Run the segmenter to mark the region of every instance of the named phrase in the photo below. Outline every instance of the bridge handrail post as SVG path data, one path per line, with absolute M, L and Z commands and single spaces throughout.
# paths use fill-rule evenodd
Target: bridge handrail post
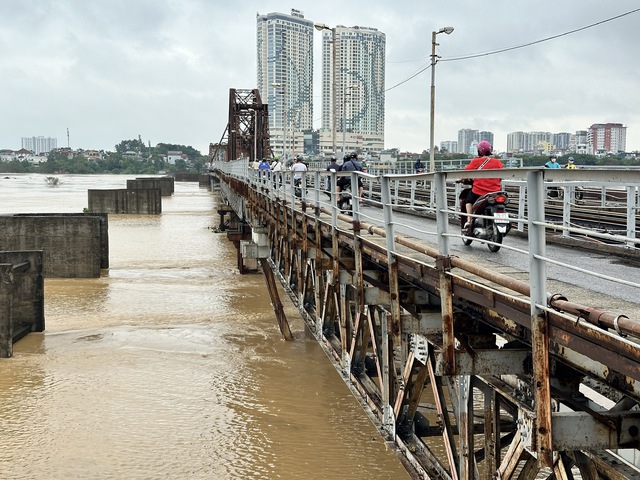
M 381 192 L 383 212 L 384 224 L 386 236 L 386 243 L 388 263 L 390 266 L 393 262 L 393 256 L 395 253 L 395 241 L 393 223 L 393 221 L 390 186 L 390 178 L 387 176 L 382 176 L 381 181 Z
M 358 175 L 356 171 L 352 171 L 350 175 L 350 180 L 352 188 L 352 212 L 354 220 L 358 220 L 359 216 L 359 202 L 362 200 L 359 194 L 358 179 L 359 181 Z
M 314 192 L 313 199 L 315 204 L 315 208 L 316 214 L 316 218 L 319 214 L 320 201 L 321 179 L 321 175 L 319 170 L 313 171 L 314 185 Z
M 446 173 L 438 172 L 435 176 L 434 182 L 435 186 L 436 212 L 436 227 L 438 239 L 438 248 L 440 255 L 446 256 L 450 256 L 450 244 L 448 234 L 448 214 L 446 177 Z
M 527 191 L 526 184 L 521 183 L 519 186 L 518 212 L 518 218 L 521 219 L 525 218 L 526 198 Z M 517 228 L 519 232 L 524 232 L 524 223 L 520 221 L 517 224 Z
M 565 228 L 562 233 L 563 236 L 568 237 L 571 235 L 569 229 L 571 226 L 571 201 L 573 197 L 573 186 L 568 185 L 559 188 L 564 188 L 563 209 L 563 225 Z
M 636 215 L 640 208 L 640 194 L 639 187 L 635 186 L 627 186 L 627 237 L 630 239 L 636 239 Z M 627 242 L 627 247 L 633 248 L 637 245 L 631 240 Z

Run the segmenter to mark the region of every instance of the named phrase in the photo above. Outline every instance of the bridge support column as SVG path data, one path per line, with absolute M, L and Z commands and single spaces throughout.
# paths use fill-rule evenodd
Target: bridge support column
M 0 358 L 8 358 L 12 356 L 12 349 L 13 343 L 12 338 L 13 334 L 12 329 L 12 306 L 14 283 L 11 264 L 0 264 Z
M 536 417 L 534 421 L 534 430 L 528 443 L 535 448 L 539 467 L 546 467 L 553 468 L 552 426 L 550 380 L 549 353 L 549 335 L 547 315 L 543 308 L 547 304 L 546 281 L 545 245 L 544 178 L 543 172 L 529 172 L 527 176 L 527 184 L 529 195 L 529 220 L 528 227 L 531 293 L 531 335 L 533 366 L 533 381 Z

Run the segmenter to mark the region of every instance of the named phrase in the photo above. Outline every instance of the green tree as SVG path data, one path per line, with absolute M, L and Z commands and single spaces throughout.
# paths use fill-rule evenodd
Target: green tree
M 148 152 L 148 149 L 142 141 L 138 139 L 133 139 L 131 140 L 122 140 L 119 144 L 115 146 L 116 152 L 122 155 L 129 151 L 140 153 L 140 154 Z
M 13 159 L 9 161 L 0 161 L 0 173 L 32 173 L 33 169 L 32 165 L 26 160 Z

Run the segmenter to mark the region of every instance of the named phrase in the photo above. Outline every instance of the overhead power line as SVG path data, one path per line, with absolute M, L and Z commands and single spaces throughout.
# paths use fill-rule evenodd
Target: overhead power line
M 582 27 L 559 34 L 548 37 L 523 44 L 503 48 L 491 51 L 481 53 L 464 55 L 451 58 L 442 58 L 438 60 L 443 62 L 464 60 L 497 54 L 531 46 L 552 40 L 598 26 L 603 24 L 629 15 L 640 11 L 640 8 L 638 8 L 610 18 Z M 389 91 L 409 81 L 430 68 L 430 64 L 412 75 L 396 84 L 386 89 L 385 92 Z
M 504 48 L 492 51 L 476 54 L 472 54 L 440 60 L 441 62 L 462 60 L 492 55 L 526 47 L 531 46 L 552 40 L 588 29 L 623 17 L 640 11 L 640 8 L 633 10 L 583 27 L 582 27 L 559 34 L 534 41 L 519 45 Z

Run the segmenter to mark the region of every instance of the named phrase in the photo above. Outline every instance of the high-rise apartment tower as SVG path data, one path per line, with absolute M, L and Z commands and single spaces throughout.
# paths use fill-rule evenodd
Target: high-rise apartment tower
M 321 150 L 327 153 L 333 153 L 333 122 L 335 122 L 336 141 L 336 152 L 359 150 L 357 151 L 380 152 L 384 145 L 385 97 L 385 59 L 386 35 L 374 28 L 338 26 L 330 30 L 323 30 L 322 43 L 322 99 Z M 334 80 L 335 82 L 335 105 L 334 102 Z
M 285 153 L 285 157 L 302 152 L 304 139 L 302 132 L 313 128 L 313 45 L 314 23 L 306 19 L 301 11 L 292 9 L 290 15 L 279 13 L 271 13 L 257 16 L 257 83 L 262 101 L 269 104 L 269 125 L 272 148 L 277 155 Z

